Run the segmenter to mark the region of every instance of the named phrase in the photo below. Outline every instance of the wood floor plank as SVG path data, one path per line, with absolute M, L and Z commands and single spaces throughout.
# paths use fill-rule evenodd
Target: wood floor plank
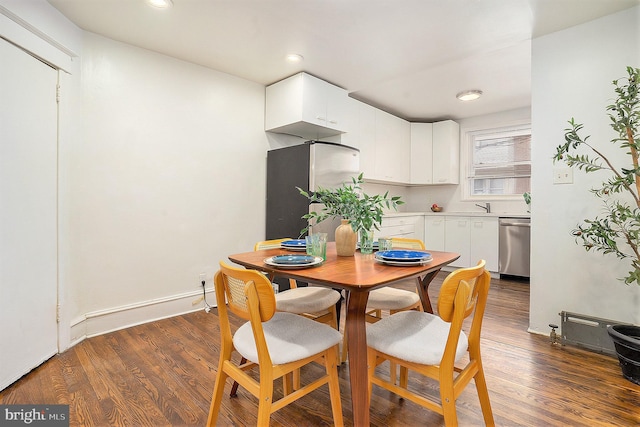
M 215 308 L 209 314 L 202 311 L 146 324 L 88 339 L 43 364 L 0 393 L 0 404 L 70 404 L 71 426 L 201 426 L 205 424 L 215 378 L 220 341 Z M 585 426 L 640 426 L 640 387 L 623 378 L 615 358 L 577 348 L 552 345 L 547 337 L 528 333 L 529 284 L 494 278 L 489 295 L 482 336 L 483 361 L 496 425 L 508 427 Z M 374 386 L 371 407 L 371 426 L 443 425 L 443 417 Z M 327 387 L 321 388 L 271 416 L 272 425 L 290 427 L 323 426 L 333 424 Z M 218 426 L 249 426 L 256 424 L 257 400 L 240 387 L 237 398 L 228 397 L 231 385 L 228 381 L 222 402 Z M 483 425 L 483 420 L 475 388 L 472 383 L 461 395 L 456 404 L 461 427 Z M 338 368 L 345 425 L 352 426 L 349 374 L 348 363 Z M 429 380 L 411 376 L 409 387 L 422 393 L 438 396 L 437 386 Z M 322 374 L 323 367 L 310 366 L 302 371 L 303 383 Z M 444 274 L 440 274 L 428 291 L 435 302 Z M 275 390 L 276 395 L 282 396 L 282 384 L 278 381 Z M 389 367 L 382 365 L 378 369 L 385 376 Z M 406 282 L 401 287 L 413 289 L 413 282 Z

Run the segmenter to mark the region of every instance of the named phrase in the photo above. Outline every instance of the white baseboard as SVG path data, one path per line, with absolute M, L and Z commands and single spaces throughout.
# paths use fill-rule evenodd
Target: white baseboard
M 71 331 L 70 348 L 87 338 L 166 318 L 180 315 L 204 309 L 204 304 L 201 291 L 190 292 L 141 302 L 87 313 L 73 321 L 70 326 Z M 210 306 L 215 306 L 216 299 L 214 289 L 206 290 L 207 301 Z

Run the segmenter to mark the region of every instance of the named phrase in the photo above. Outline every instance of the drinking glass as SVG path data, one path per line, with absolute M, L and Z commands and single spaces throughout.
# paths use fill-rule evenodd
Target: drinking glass
M 309 255 L 320 257 L 324 260 L 326 260 L 327 233 L 316 233 L 305 237 L 306 245 L 306 253 Z
M 388 237 L 380 237 L 378 240 L 378 245 L 379 251 L 384 251 L 393 249 L 392 244 L 392 239 Z
M 366 254 L 371 254 L 373 251 L 373 241 L 374 235 L 373 230 L 360 230 L 360 249 L 361 253 Z

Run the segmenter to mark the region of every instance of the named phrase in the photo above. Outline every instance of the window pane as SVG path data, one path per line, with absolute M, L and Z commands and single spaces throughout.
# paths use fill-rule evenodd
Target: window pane
M 531 139 L 530 128 L 489 129 L 488 130 L 471 134 L 469 147 L 471 163 L 468 171 L 470 182 L 471 195 L 510 195 L 521 194 L 530 190 L 531 162 Z

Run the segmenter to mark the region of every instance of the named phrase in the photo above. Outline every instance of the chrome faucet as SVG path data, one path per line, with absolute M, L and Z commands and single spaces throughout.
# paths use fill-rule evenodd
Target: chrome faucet
M 488 202 L 486 202 L 485 205 L 477 204 L 475 205 L 485 210 L 487 214 L 491 212 L 490 207 L 490 203 Z

